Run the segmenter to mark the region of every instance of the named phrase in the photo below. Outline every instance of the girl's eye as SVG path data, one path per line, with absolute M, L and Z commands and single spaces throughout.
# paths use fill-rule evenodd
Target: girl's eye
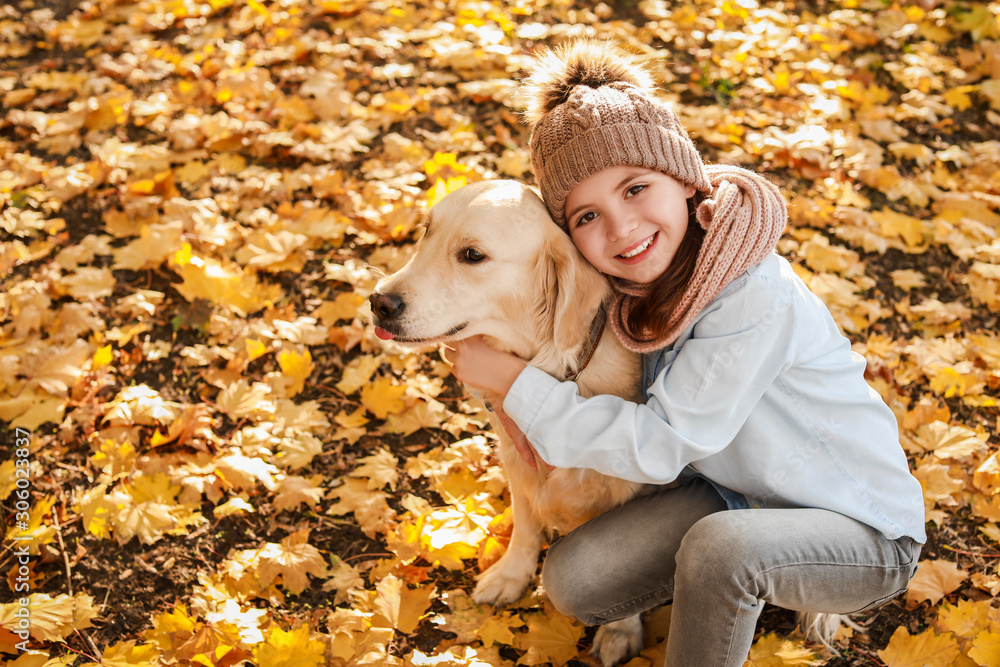
M 474 248 L 467 248 L 460 252 L 460 260 L 466 263 L 478 263 L 486 259 L 486 256 L 481 252 Z
M 578 218 L 576 227 L 590 222 L 596 218 L 596 213 L 593 211 L 589 211 L 584 214 Z
M 646 184 L 637 184 L 628 188 L 626 192 L 627 197 L 635 196 L 641 192 L 647 187 Z

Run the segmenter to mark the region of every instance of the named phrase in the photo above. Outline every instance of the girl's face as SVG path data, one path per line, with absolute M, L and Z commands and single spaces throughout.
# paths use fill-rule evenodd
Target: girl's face
M 650 283 L 662 274 L 671 263 L 688 227 L 689 217 L 687 199 L 695 194 L 694 186 L 686 185 L 666 174 L 644 168 L 631 166 L 618 166 L 605 169 L 578 183 L 570 192 L 566 200 L 565 213 L 571 237 L 579 250 L 590 263 L 603 273 L 638 283 Z

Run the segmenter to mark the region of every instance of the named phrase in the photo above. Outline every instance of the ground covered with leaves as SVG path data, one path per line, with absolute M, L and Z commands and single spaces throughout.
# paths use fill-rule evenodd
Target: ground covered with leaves
M 461 391 L 435 349 L 416 353 L 379 344 L 367 320 L 366 299 L 380 271 L 394 271 L 410 255 L 419 214 L 444 194 L 470 181 L 502 177 L 531 180 L 524 127 L 513 92 L 533 49 L 578 37 L 610 38 L 645 58 L 709 162 L 737 163 L 769 175 L 790 198 L 791 223 L 779 247 L 868 361 L 868 380 L 898 415 L 902 444 L 925 491 L 929 537 L 912 590 L 841 633 L 836 654 L 804 642 L 788 611 L 765 611 L 749 665 L 1000 665 L 1000 529 L 1000 466 L 997 459 L 1000 283 L 1000 4 L 975 2 L 693 0 L 571 5 L 560 0 L 365 2 L 361 0 L 15 0 L 0 7 L 0 490 L 5 536 L 0 562 L 0 652 L 10 665 L 407 666 L 586 664 L 593 631 L 557 614 L 537 589 L 503 611 L 475 606 L 469 596 L 476 575 L 501 554 L 510 529 L 505 488 L 481 407 Z M 647 615 L 647 647 L 629 666 L 661 665 L 669 606 Z

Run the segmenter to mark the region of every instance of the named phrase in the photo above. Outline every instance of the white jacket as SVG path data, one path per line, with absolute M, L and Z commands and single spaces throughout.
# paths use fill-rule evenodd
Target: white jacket
M 802 282 L 785 259 L 773 254 L 728 285 L 673 345 L 644 357 L 645 404 L 636 404 L 614 396 L 580 397 L 575 382 L 562 382 L 530 366 L 519 375 L 504 401 L 504 410 L 516 422 L 544 460 L 557 467 L 583 467 L 638 482 L 662 484 L 697 473 L 719 487 L 731 507 L 822 507 L 856 519 L 895 539 L 905 535 L 925 543 L 923 494 L 919 482 L 910 474 L 893 413 L 864 379 L 865 362 L 839 331 L 825 305 Z

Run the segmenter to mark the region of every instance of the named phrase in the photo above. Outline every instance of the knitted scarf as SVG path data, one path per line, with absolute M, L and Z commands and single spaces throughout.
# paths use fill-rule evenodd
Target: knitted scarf
M 629 315 L 642 297 L 650 291 L 651 285 L 613 278 L 614 296 L 608 310 L 608 321 L 616 335 L 626 348 L 638 353 L 652 352 L 670 346 L 698 315 L 729 283 L 772 253 L 787 223 L 787 204 L 779 189 L 760 175 L 741 168 L 722 165 L 705 165 L 713 189 L 712 194 L 699 205 L 696 212 L 697 221 L 707 231 L 691 278 L 668 322 L 668 331 L 660 337 L 654 338 L 630 331 L 627 324 Z

